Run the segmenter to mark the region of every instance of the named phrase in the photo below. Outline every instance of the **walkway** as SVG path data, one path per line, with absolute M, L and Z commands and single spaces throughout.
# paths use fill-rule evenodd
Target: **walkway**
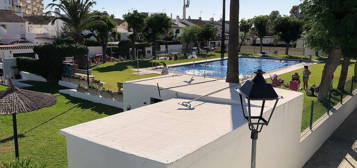
M 357 110 L 351 114 L 346 120 L 321 147 L 304 167 L 305 168 L 357 168 Z

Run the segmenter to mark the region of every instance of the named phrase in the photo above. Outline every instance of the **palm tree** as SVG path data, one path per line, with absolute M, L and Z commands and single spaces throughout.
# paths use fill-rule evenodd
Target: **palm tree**
M 239 0 L 232 0 L 230 4 L 230 28 L 229 26 L 230 32 L 229 42 L 228 55 L 228 60 L 227 73 L 226 82 L 233 83 L 239 83 L 239 61 L 238 57 L 239 29 Z
M 96 2 L 92 0 L 52 0 L 54 1 L 47 6 L 51 8 L 60 9 L 51 12 L 54 13 L 56 17 L 54 18 L 53 22 L 58 19 L 62 20 L 69 29 L 70 33 L 70 34 L 77 43 L 83 43 L 84 41 L 83 31 L 87 30 L 88 29 L 94 24 L 95 24 L 95 18 L 90 12 L 90 10 Z

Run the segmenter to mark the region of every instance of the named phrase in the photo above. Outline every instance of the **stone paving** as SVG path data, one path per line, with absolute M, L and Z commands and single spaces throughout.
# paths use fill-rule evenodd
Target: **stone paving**
M 333 134 L 322 146 L 315 154 L 306 164 L 303 168 L 357 168 L 357 110 L 351 114 L 345 121 Z

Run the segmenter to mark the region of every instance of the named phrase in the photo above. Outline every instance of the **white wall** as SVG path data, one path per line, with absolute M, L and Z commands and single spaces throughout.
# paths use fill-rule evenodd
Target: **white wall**
M 12 5 L 10 0 L 0 0 L 0 10 L 11 10 L 12 9 Z
M 112 99 L 108 99 L 100 96 L 94 95 L 92 95 L 88 93 L 83 93 L 79 92 L 75 89 L 68 89 L 64 90 L 61 90 L 59 91 L 60 93 L 70 95 L 70 96 L 78 98 L 89 101 L 96 103 L 102 104 L 118 108 L 122 109 L 123 107 L 122 103 L 114 100 Z
M 15 23 L 5 22 L 1 22 L 0 25 L 4 25 L 6 28 L 6 34 L 1 36 L 0 35 L 0 40 L 4 41 L 5 42 L 10 42 L 18 40 L 22 39 L 21 38 L 26 36 L 26 28 L 25 23 Z
M 88 55 L 89 57 L 93 57 L 97 55 L 98 54 L 102 54 L 102 47 L 100 46 L 89 46 L 88 48 L 89 52 L 88 50 Z
M 67 142 L 68 164 L 68 168 L 165 168 L 165 165 L 151 160 L 138 157 L 132 155 L 128 155 L 125 153 L 115 150 L 113 150 L 107 147 L 103 146 L 69 135 L 65 137 Z M 126 162 L 130 160 L 130 163 Z
M 300 153 L 296 154 L 296 158 L 295 163 L 296 167 L 302 167 L 314 154 L 323 144 L 333 133 L 344 121 L 349 115 L 357 109 L 357 90 L 354 91 L 355 96 L 351 97 L 349 96 L 344 99 L 344 103 L 342 106 L 341 104 L 337 105 L 335 111 L 334 109 L 330 115 L 326 114 L 320 118 L 320 120 L 314 124 L 312 131 L 308 130 L 304 132 L 303 136 L 301 138 L 299 145 Z
M 244 168 L 250 166 L 250 157 L 251 145 L 250 132 L 245 121 L 241 121 L 240 106 L 236 104 L 230 106 L 232 113 L 232 118 L 237 117 L 239 124 L 236 129 L 229 130 L 228 133 L 194 151 L 173 162 L 167 163 L 158 163 L 154 161 L 143 158 L 132 153 L 124 153 L 80 138 L 65 134 L 67 138 L 69 168 L 99 168 L 97 167 L 114 168 L 120 167 L 127 168 L 158 168 L 162 167 L 169 168 L 235 168 L 240 167 Z M 292 161 L 295 156 L 295 151 L 298 151 L 298 146 L 293 144 L 299 144 L 302 109 L 303 105 L 303 94 L 286 103 L 278 106 L 269 126 L 264 128 L 263 132 L 259 134 L 257 153 L 257 168 L 295 168 Z

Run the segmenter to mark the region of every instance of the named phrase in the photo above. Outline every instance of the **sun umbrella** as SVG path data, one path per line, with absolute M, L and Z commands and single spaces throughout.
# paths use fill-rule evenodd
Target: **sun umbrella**
M 56 104 L 56 98 L 50 94 L 21 89 L 20 89 L 16 87 L 12 84 L 11 80 L 9 80 L 10 86 L 10 88 L 4 92 L 0 93 L 0 115 L 12 115 L 13 121 L 14 142 L 15 148 L 15 154 L 16 158 L 19 158 L 18 138 L 17 131 L 17 123 L 16 114 L 20 113 L 24 113 L 33 111 L 38 110 L 42 108 L 49 107 L 55 104 Z

